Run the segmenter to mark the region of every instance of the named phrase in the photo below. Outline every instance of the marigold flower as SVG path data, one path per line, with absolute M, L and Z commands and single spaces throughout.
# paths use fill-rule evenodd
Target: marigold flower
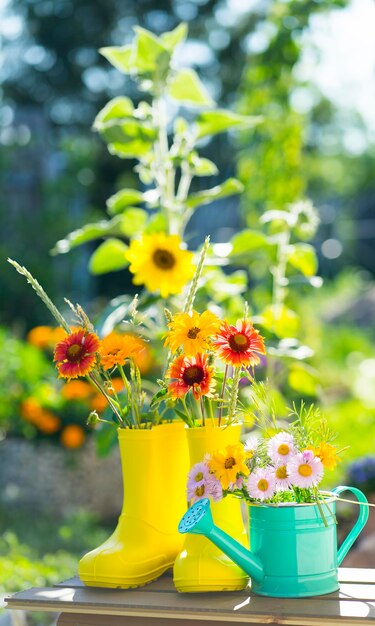
M 116 332 L 112 332 L 101 341 L 99 352 L 100 354 L 101 364 L 104 370 L 109 370 L 116 366 L 124 366 L 127 360 L 143 350 L 143 347 L 137 338 L 129 334 L 121 334 Z
M 86 437 L 85 432 L 83 428 L 77 424 L 68 424 L 63 430 L 61 434 L 60 439 L 61 443 L 67 448 L 74 449 L 78 448 L 82 446 L 84 442 Z
M 331 470 L 335 468 L 337 464 L 340 460 L 337 455 L 336 450 L 334 446 L 328 443 L 321 441 L 318 447 L 309 446 L 308 448 L 314 452 L 315 456 L 320 459 L 324 467 Z
M 221 322 L 215 314 L 208 310 L 199 315 L 195 310 L 190 313 L 178 313 L 173 316 L 173 320 L 168 324 L 169 330 L 166 336 L 164 345 L 169 347 L 173 353 L 177 351 L 179 347 L 183 347 L 184 353 L 188 356 L 194 356 L 198 353 L 210 348 L 210 338 L 219 331 Z
M 133 283 L 137 285 L 144 284 L 150 292 L 160 292 L 161 297 L 165 298 L 172 294 L 178 294 L 194 274 L 195 269 L 192 262 L 193 256 L 191 252 L 181 249 L 182 240 L 176 235 L 168 235 L 164 233 L 155 233 L 151 235 L 145 235 L 139 240 L 132 241 L 126 254 L 127 259 L 130 263 L 130 272 L 134 274 Z
M 84 381 L 78 380 L 72 380 L 65 383 L 61 390 L 61 394 L 64 399 L 69 401 L 72 400 L 85 400 L 89 398 L 92 394 L 92 388 L 90 384 Z
M 54 353 L 54 361 L 56 361 L 56 366 L 59 372 L 59 377 L 70 379 L 81 376 L 85 376 L 95 367 L 95 355 L 99 348 L 99 339 L 95 333 L 85 333 L 83 328 L 71 334 L 66 336 L 67 337 L 57 344 Z
M 235 367 L 246 366 L 253 366 L 260 362 L 259 354 L 265 355 L 264 339 L 254 327 L 249 320 L 239 320 L 235 326 L 231 325 L 226 322 L 222 322 L 221 329 L 213 343 L 216 349 L 218 357 L 227 364 Z
M 167 377 L 173 381 L 168 385 L 168 389 L 174 399 L 182 397 L 191 389 L 196 399 L 198 399 L 202 396 L 211 396 L 213 392 L 215 384 L 213 377 L 213 368 L 208 365 L 208 360 L 205 354 L 198 353 L 195 357 L 189 357 L 182 355 L 178 356 L 172 363 L 167 373 Z
M 208 461 L 208 465 L 210 470 L 220 481 L 224 489 L 228 489 L 237 482 L 238 474 L 242 474 L 246 476 L 249 474 L 249 469 L 245 463 L 247 456 L 243 446 L 239 443 L 234 445 L 229 445 L 223 450 L 218 450 L 213 453 Z

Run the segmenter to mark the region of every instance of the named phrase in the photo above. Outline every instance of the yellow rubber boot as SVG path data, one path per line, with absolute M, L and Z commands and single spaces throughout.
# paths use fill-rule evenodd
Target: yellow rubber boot
M 159 425 L 150 430 L 138 429 L 118 429 L 124 491 L 123 507 L 116 529 L 109 539 L 99 547 L 85 555 L 79 563 L 79 574 L 82 581 L 89 586 L 119 588 L 129 588 L 141 586 L 159 577 L 163 572 L 172 567 L 175 559 L 183 544 L 183 537 L 177 531 L 179 520 L 186 510 L 186 478 L 188 470 L 188 452 L 184 424 L 178 422 Z
M 184 546 L 177 558 L 174 567 L 174 583 L 177 590 L 183 592 L 231 591 L 244 589 L 248 585 L 249 578 L 244 571 L 235 564 L 211 542 L 203 536 L 188 534 L 185 538 Z M 228 445 L 239 443 L 241 426 L 236 424 L 226 428 L 214 426 L 208 426 L 187 430 L 187 434 L 191 467 L 196 463 L 202 461 L 206 453 L 211 453 Z M 241 512 L 240 501 L 233 498 L 228 497 L 218 502 L 211 502 L 211 508 L 214 521 L 217 526 L 225 531 L 232 537 L 248 548 L 249 544 L 247 535 Z

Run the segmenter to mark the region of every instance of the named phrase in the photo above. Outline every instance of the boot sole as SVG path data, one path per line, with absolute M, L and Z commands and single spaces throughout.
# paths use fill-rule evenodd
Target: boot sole
M 223 582 L 221 583 L 200 583 L 198 582 L 185 585 L 174 583 L 176 590 L 181 593 L 193 593 L 216 592 L 226 592 L 239 591 L 245 589 L 247 586 L 249 581 L 247 580 L 237 584 L 231 584 Z
M 95 587 L 129 589 L 145 586 L 158 578 L 169 569 L 173 568 L 173 561 L 171 563 L 156 570 L 147 573 L 135 579 L 117 578 L 105 578 L 92 580 L 84 577 L 83 575 L 79 576 L 81 580 L 86 586 Z

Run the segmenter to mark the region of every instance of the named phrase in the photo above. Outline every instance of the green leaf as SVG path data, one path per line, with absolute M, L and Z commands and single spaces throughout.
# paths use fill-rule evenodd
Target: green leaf
M 298 243 L 289 246 L 287 259 L 289 264 L 302 273 L 305 277 L 311 277 L 315 275 L 318 267 L 318 261 L 314 247 L 308 244 L 302 243 Z
M 161 56 L 167 54 L 170 59 L 167 48 L 162 42 L 161 39 L 156 36 L 151 32 L 141 27 L 137 26 L 134 29 L 137 34 L 135 42 L 135 55 L 133 61 L 135 66 L 139 73 L 147 73 L 152 72 L 157 69 Z
M 132 102 L 129 98 L 125 97 L 117 97 L 109 101 L 106 105 L 98 114 L 95 119 L 93 126 L 94 129 L 99 130 L 105 122 L 116 120 L 121 120 L 128 117 L 132 115 L 134 111 L 134 107 Z
M 180 23 L 176 28 L 171 31 L 164 33 L 160 35 L 160 39 L 165 47 L 171 52 L 172 52 L 177 45 L 185 40 L 187 36 L 188 30 L 186 23 Z
M 130 44 L 125 46 L 119 47 L 104 47 L 99 49 L 99 52 L 117 69 L 122 72 L 128 74 L 134 72 L 134 65 L 132 61 L 133 53 L 133 46 Z
M 245 116 L 223 109 L 217 109 L 213 111 L 205 111 L 199 114 L 196 120 L 197 133 L 198 138 L 223 132 L 233 128 L 250 128 L 261 122 L 263 118 L 259 116 Z
M 284 305 L 281 307 L 275 307 L 271 305 L 265 308 L 261 314 L 259 323 L 265 328 L 271 332 L 275 333 L 278 337 L 283 338 L 295 337 L 299 331 L 300 323 L 299 316 L 293 311 Z
M 174 99 L 180 102 L 196 106 L 212 106 L 214 103 L 203 84 L 194 70 L 190 69 L 181 69 L 170 82 L 168 88 L 168 94 Z
M 123 189 L 118 192 L 110 197 L 106 202 L 108 211 L 112 216 L 119 213 L 129 206 L 138 204 L 143 201 L 143 193 L 135 189 Z
M 110 153 L 115 154 L 123 158 L 130 158 L 143 157 L 149 152 L 156 135 L 155 129 L 148 125 L 131 118 L 128 118 L 121 123 L 115 120 L 101 125 L 98 130 L 108 143 L 108 149 Z
M 116 444 L 117 442 L 117 429 L 115 425 L 111 426 L 105 425 L 102 424 L 100 428 L 95 431 L 96 450 L 99 457 L 105 457 Z
M 125 255 L 128 248 L 128 246 L 119 239 L 111 238 L 103 242 L 99 246 L 92 255 L 89 262 L 89 268 L 92 273 L 97 275 L 113 271 L 121 270 L 127 266 L 128 262 Z
M 122 213 L 121 217 L 121 221 L 119 224 L 121 232 L 123 235 L 129 238 L 133 237 L 141 233 L 144 229 L 146 225 L 148 218 L 147 212 L 142 209 L 134 207 L 129 207 Z
M 165 216 L 159 212 L 152 216 L 144 230 L 145 234 L 149 234 L 161 232 L 167 232 L 168 228 L 168 224 Z
M 69 252 L 72 249 L 78 246 L 101 237 L 112 235 L 121 235 L 121 223 L 122 217 L 118 216 L 110 220 L 102 220 L 96 223 L 92 223 L 88 224 L 83 227 L 72 232 L 64 239 L 57 242 L 55 248 L 50 252 L 53 254 L 60 254 Z
M 222 184 L 207 190 L 192 194 L 188 197 L 186 203 L 187 207 L 193 209 L 200 205 L 209 203 L 215 200 L 239 193 L 243 192 L 243 184 L 239 180 L 232 178 L 228 179 Z
M 301 363 L 294 364 L 289 371 L 288 378 L 288 383 L 291 388 L 301 394 L 311 396 L 316 396 L 318 392 L 317 376 L 313 369 Z
M 218 169 L 215 163 L 208 159 L 199 157 L 196 153 L 192 153 L 190 160 L 190 165 L 192 173 L 196 176 L 209 176 L 218 174 Z
M 243 255 L 247 253 L 252 252 L 259 249 L 268 249 L 270 245 L 268 238 L 264 233 L 255 230 L 249 229 L 245 229 L 233 237 L 231 241 L 232 245 L 232 250 L 230 256 L 234 256 Z

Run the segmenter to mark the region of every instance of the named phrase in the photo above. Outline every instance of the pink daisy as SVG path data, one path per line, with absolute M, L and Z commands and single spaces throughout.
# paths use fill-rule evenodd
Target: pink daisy
M 275 487 L 276 491 L 283 491 L 287 490 L 292 486 L 292 482 L 288 468 L 286 464 L 282 465 L 277 465 L 273 468 L 272 473 L 275 480 Z
M 247 482 L 247 491 L 252 498 L 261 500 L 262 501 L 271 498 L 275 492 L 275 479 L 272 473 L 272 467 L 269 466 L 264 468 L 258 468 L 251 473 Z
M 302 488 L 310 488 L 318 485 L 322 478 L 324 473 L 324 467 L 320 459 L 314 456 L 314 453 L 310 450 L 306 450 L 296 454 L 295 457 L 290 460 L 287 465 L 287 469 L 291 482 L 292 480 L 293 485 Z
M 295 450 L 294 441 L 292 436 L 288 433 L 284 432 L 280 432 L 269 440 L 268 445 L 268 454 L 272 461 L 276 464 L 285 464 L 294 456 Z
M 220 481 L 215 478 L 210 472 L 208 467 L 203 461 L 194 465 L 188 474 L 187 493 L 188 500 L 196 501 L 202 498 L 208 497 L 212 497 L 214 501 L 218 501 L 223 497 L 223 493 Z

